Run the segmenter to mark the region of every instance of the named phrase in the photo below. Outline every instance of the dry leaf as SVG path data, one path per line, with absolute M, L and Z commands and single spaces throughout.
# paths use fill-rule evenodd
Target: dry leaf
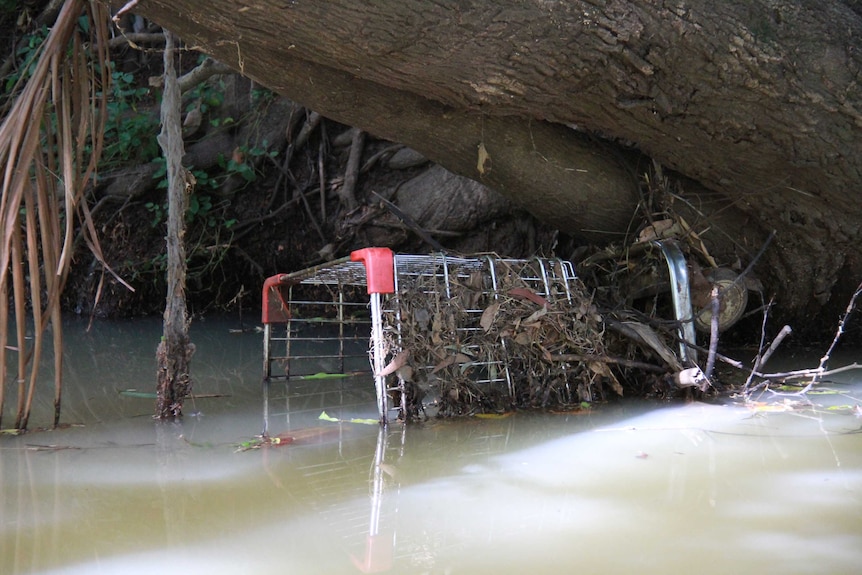
M 596 374 L 607 378 L 611 388 L 617 395 L 622 396 L 623 394 L 623 390 L 622 386 L 610 369 L 606 363 L 598 361 L 591 361 L 586 363 L 590 370 Z
M 539 319 L 543 316 L 547 314 L 548 309 L 547 307 L 543 307 L 533 313 L 521 322 L 523 325 L 528 326 L 535 323 Z
M 408 365 L 400 367 L 396 372 L 396 374 L 401 381 L 409 382 L 413 380 L 414 371 L 412 367 Z
M 377 376 L 386 376 L 396 372 L 400 368 L 404 366 L 409 356 L 409 350 L 403 350 L 394 357 L 381 371 Z
M 490 331 L 501 305 L 498 301 L 489 305 L 482 314 L 480 321 L 480 325 L 486 333 Z
M 443 339 L 441 336 L 444 327 L 442 321 L 441 314 L 437 313 L 433 317 L 431 329 L 431 340 L 434 345 L 440 345 L 443 343 Z
M 636 243 L 646 242 L 651 240 L 679 236 L 681 231 L 679 227 L 673 219 L 666 219 L 656 221 L 642 230 L 639 235 Z
M 508 295 L 515 297 L 519 297 L 530 300 L 539 305 L 546 307 L 549 305 L 547 299 L 526 288 L 515 288 L 508 291 Z
M 479 171 L 480 175 L 484 175 L 489 169 L 489 167 L 485 167 L 490 163 L 491 159 L 487 151 L 483 142 L 478 143 L 478 153 L 477 170 Z
M 587 363 L 590 370 L 598 375 L 609 377 L 612 375 L 608 367 L 604 362 L 596 361 L 591 361 Z
M 447 367 L 451 366 L 455 361 L 455 356 L 448 356 L 436 364 L 430 373 L 434 374 Z
M 530 336 L 527 332 L 520 332 L 514 339 L 515 343 L 522 345 L 530 345 L 532 340 Z
M 632 321 L 624 321 L 622 325 L 640 340 L 640 342 L 652 348 L 669 366 L 678 371 L 682 369 L 678 359 L 674 354 L 664 343 L 652 328 L 644 324 Z M 623 333 L 631 338 L 630 333 Z

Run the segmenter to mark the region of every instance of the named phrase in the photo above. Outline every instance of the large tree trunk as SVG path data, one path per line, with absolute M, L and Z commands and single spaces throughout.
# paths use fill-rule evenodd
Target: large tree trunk
M 778 234 L 757 269 L 784 309 L 801 316 L 831 300 L 840 308 L 862 272 L 858 246 L 862 212 L 858 190 L 862 161 L 862 101 L 859 84 L 862 17 L 852 1 L 696 0 L 672 3 L 657 0 L 557 1 L 484 0 L 437 2 L 406 0 L 302 2 L 275 0 L 240 5 L 229 0 L 140 0 L 135 10 L 176 31 L 184 39 L 254 79 L 327 116 L 415 148 L 452 171 L 481 180 L 561 230 L 587 240 L 612 240 L 628 230 L 638 203 L 636 173 L 623 160 L 622 150 L 634 147 L 697 183 L 686 186 L 678 206 L 688 206 L 711 249 L 747 263 L 772 229 Z

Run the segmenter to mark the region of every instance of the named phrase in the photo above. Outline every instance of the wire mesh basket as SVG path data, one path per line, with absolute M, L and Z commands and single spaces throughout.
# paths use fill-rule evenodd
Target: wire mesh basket
M 300 381 L 349 377 L 368 369 L 369 357 L 381 423 L 389 421 L 393 409 L 404 417 L 411 408 L 416 409 L 423 387 L 444 377 L 447 385 L 435 387 L 448 395 L 469 394 L 475 402 L 494 397 L 513 397 L 516 391 L 508 340 L 492 329 L 501 298 L 517 297 L 532 302 L 538 315 L 559 301 L 564 305 L 576 304 L 576 276 L 573 264 L 556 258 L 508 259 L 490 255 L 470 258 L 442 254 L 420 255 L 397 255 L 387 248 L 365 248 L 343 258 L 297 272 L 269 277 L 263 287 L 264 361 L 264 389 L 267 394 L 273 381 L 293 385 Z

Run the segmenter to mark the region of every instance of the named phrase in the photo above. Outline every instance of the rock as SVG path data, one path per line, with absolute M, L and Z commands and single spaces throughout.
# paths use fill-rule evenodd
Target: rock
M 427 158 L 418 152 L 408 147 L 403 147 L 390 157 L 387 164 L 390 169 L 397 169 L 401 170 L 416 167 L 428 162 Z
M 475 181 L 452 173 L 436 164 L 422 173 L 404 183 L 398 191 L 395 203 L 409 216 L 422 227 L 432 230 L 470 231 L 483 222 L 509 213 L 513 205 L 503 196 Z

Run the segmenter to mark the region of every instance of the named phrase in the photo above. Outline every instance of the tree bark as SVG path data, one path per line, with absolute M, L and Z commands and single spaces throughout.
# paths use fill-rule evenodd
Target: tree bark
M 184 399 L 190 392 L 191 386 L 189 363 L 194 350 L 188 335 L 188 321 L 185 299 L 186 257 L 184 243 L 184 219 L 188 203 L 187 195 L 193 187 L 191 175 L 182 165 L 184 150 L 180 115 L 181 99 L 174 62 L 175 52 L 175 40 L 171 32 L 165 31 L 166 45 L 164 55 L 164 89 L 161 110 L 162 130 L 158 137 L 167 165 L 168 197 L 168 214 L 166 240 L 167 248 L 167 293 L 163 324 L 163 335 L 157 350 L 157 393 L 156 416 L 161 419 L 181 416 Z
M 798 316 L 813 312 L 832 299 L 838 309 L 862 273 L 858 244 L 862 230 L 862 208 L 858 188 L 862 164 L 862 55 L 858 49 L 862 20 L 855 4 L 838 0 L 749 0 L 666 2 L 655 0 L 551 1 L 533 4 L 514 0 L 475 0 L 461 1 L 383 0 L 369 4 L 339 0 L 323 3 L 271 0 L 238 6 L 228 0 L 141 0 L 135 9 L 257 81 L 329 117 L 414 148 L 453 171 L 474 178 L 504 194 L 551 225 L 587 241 L 608 241 L 628 232 L 638 201 L 635 172 L 622 160 L 623 150 L 635 148 L 693 181 L 678 199 L 694 216 L 710 248 L 747 262 L 773 228 L 777 238 L 756 269 L 770 290 L 779 293 L 780 307 Z

